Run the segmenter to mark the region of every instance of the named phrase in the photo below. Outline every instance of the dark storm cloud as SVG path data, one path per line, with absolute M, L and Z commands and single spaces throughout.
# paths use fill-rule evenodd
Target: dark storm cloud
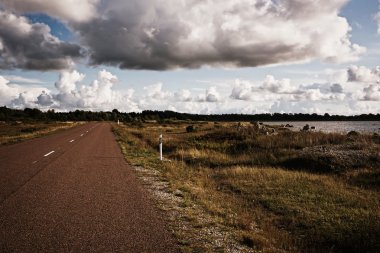
M 164 70 L 178 68 L 198 68 L 204 66 L 249 67 L 305 61 L 316 59 L 333 62 L 343 62 L 356 60 L 366 49 L 350 42 L 350 34 L 351 28 L 345 18 L 337 15 L 347 0 L 237 0 L 231 1 L 207 0 L 143 0 L 85 0 L 81 1 L 69 0 L 65 1 L 55 0 L 46 1 L 34 0 L 0 0 L 0 5 L 16 13 L 22 14 L 30 12 L 43 13 L 59 19 L 70 27 L 79 38 L 82 46 L 89 50 L 89 65 L 111 65 L 126 69 L 141 69 Z M 31 69 L 64 68 L 70 59 L 80 56 L 79 46 L 54 40 L 45 35 L 49 32 L 38 32 L 41 25 L 35 24 L 33 33 L 29 33 L 22 38 L 13 38 L 9 32 L 3 35 L 5 53 L 2 57 L 2 66 L 18 67 Z M 21 22 L 15 18 L 13 23 Z M 11 48 L 11 44 L 20 49 Z M 42 42 L 47 45 L 39 47 Z
M 186 1 L 163 0 L 131 1 L 112 0 L 114 1 L 103 1 L 98 17 L 89 22 L 71 23 L 74 30 L 79 32 L 82 42 L 90 51 L 90 64 L 95 65 L 106 64 L 131 69 L 144 69 L 163 70 L 177 68 L 197 68 L 204 65 L 221 66 L 255 66 L 320 59 L 335 62 L 350 61 L 356 59 L 365 49 L 350 42 L 349 37 L 350 27 L 347 20 L 336 15 L 347 0 L 300 1 L 296 0 L 284 0 L 280 1 L 260 0 L 252 1 L 244 0 L 223 2 L 190 0 Z M 317 26 L 319 33 L 314 32 Z
M 63 42 L 57 38 L 50 34 L 50 28 L 42 23 L 31 24 L 25 17 L 18 16 L 9 12 L 0 10 L 0 69 L 8 69 L 17 68 L 33 70 L 56 70 L 69 68 L 72 63 L 72 59 L 82 57 L 81 47 L 75 44 Z

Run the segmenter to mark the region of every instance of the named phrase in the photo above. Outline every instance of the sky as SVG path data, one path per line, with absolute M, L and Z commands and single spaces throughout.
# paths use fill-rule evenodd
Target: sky
M 148 110 L 170 110 L 180 112 L 208 114 L 223 113 L 306 113 L 355 115 L 365 113 L 380 113 L 380 2 L 376 0 L 227 0 L 222 2 L 215 0 L 75 0 L 0 0 L 0 106 L 21 109 L 26 107 L 60 111 L 84 110 L 101 111 L 116 109 L 124 112 Z

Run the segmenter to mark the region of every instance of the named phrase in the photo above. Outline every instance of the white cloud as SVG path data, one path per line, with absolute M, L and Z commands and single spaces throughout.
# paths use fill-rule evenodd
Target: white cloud
M 237 79 L 231 93 L 230 98 L 235 99 L 248 101 L 252 99 L 252 85 L 248 82 Z
M 146 92 L 146 96 L 149 98 L 159 100 L 168 99 L 172 97 L 174 95 L 170 92 L 164 91 L 162 89 L 163 83 L 159 82 L 159 83 L 154 84 L 144 87 L 144 89 Z
M 322 93 L 326 94 L 333 93 L 343 93 L 344 89 L 341 84 L 335 83 L 334 84 L 326 83 L 320 84 L 322 83 L 313 83 L 315 84 L 307 85 L 301 85 L 300 88 L 302 90 L 318 90 Z
M 346 94 L 342 85 L 337 83 L 332 84 L 330 83 L 317 83 L 306 85 L 293 85 L 290 79 L 284 79 L 278 80 L 274 77 L 268 74 L 260 86 L 256 85 L 251 82 L 247 81 L 236 80 L 235 84 L 231 92 L 230 99 L 250 101 L 276 101 L 280 100 L 289 101 L 323 101 L 341 101 L 346 98 Z
M 32 84 L 44 84 L 45 82 L 39 79 L 35 78 L 26 78 L 21 76 L 11 75 L 7 75 L 3 77 L 7 79 L 7 80 L 19 83 Z
M 371 69 L 364 66 L 357 66 L 353 65 L 348 68 L 348 81 L 356 84 L 359 88 L 363 87 L 361 90 L 354 92 L 353 96 L 355 100 L 364 101 L 380 101 L 380 66 L 376 66 L 375 68 Z
M 287 79 L 277 80 L 271 75 L 267 75 L 261 87 L 261 89 L 267 90 L 274 93 L 283 94 L 290 94 L 295 93 L 297 89 L 293 86 L 291 84 L 290 79 Z
M 47 88 L 39 87 L 29 87 L 21 86 L 13 84 L 9 80 L 2 76 L 0 76 L 0 105 L 5 105 L 20 108 L 18 107 L 23 107 L 23 104 L 27 104 L 28 106 L 33 107 L 33 102 L 37 96 L 43 92 Z
M 309 101 L 304 101 L 298 102 L 281 100 L 280 101 L 276 101 L 271 105 L 270 110 L 271 112 L 284 113 L 321 113 L 322 111 L 319 105 L 311 102 Z
M 178 101 L 186 102 L 190 102 L 192 99 L 192 95 L 190 91 L 186 89 L 183 89 L 179 91 L 174 94 L 175 99 Z
M 197 100 L 199 102 L 211 102 L 209 103 L 221 102 L 222 99 L 221 96 L 217 90 L 218 89 L 214 86 L 207 88 L 204 94 L 202 94 L 198 95 Z
M 88 85 L 83 85 L 84 75 L 75 70 L 63 71 L 56 83 L 56 90 L 52 91 L 39 87 L 24 85 L 20 86 L 11 82 L 4 77 L 0 77 L 0 103 L 16 108 L 33 107 L 44 109 L 52 108 L 63 111 L 80 109 L 91 110 L 111 110 L 115 108 L 121 111 L 164 110 L 173 110 L 181 112 L 198 113 L 254 113 L 283 112 L 294 113 L 298 112 L 309 113 L 351 114 L 364 113 L 373 113 L 380 110 L 380 83 L 370 83 L 377 68 L 372 69 L 366 68 L 351 68 L 356 69 L 355 76 L 355 82 L 335 83 L 325 82 L 321 83 L 301 84 L 288 79 L 278 79 L 269 75 L 260 82 L 256 82 L 238 79 L 234 82 L 225 80 L 222 84 L 230 84 L 230 94 L 219 87 L 208 84 L 208 88 L 194 89 L 190 90 L 184 89 L 174 92 L 164 89 L 164 83 L 157 83 L 144 87 L 142 95 L 136 95 L 132 89 L 121 91 L 113 90 L 118 81 L 116 76 L 105 70 L 99 72 L 97 78 Z
M 365 97 L 364 95 L 363 100 L 376 101 L 380 101 L 380 84 L 372 84 L 374 85 L 370 85 L 362 90 L 365 92 Z
M 353 95 L 356 100 L 359 101 L 380 101 L 380 84 L 371 84 L 367 86 L 366 86 L 361 90 L 358 91 Z
M 34 102 L 35 96 L 36 95 L 29 92 L 21 92 L 23 93 L 19 93 L 18 97 L 16 98 L 11 101 L 11 107 L 16 108 L 22 108 L 20 109 L 27 107 L 31 108 L 35 107 L 35 100 Z
M 82 81 L 85 77 L 85 75 L 80 73 L 75 70 L 71 70 L 73 71 L 65 71 L 61 72 L 59 79 L 55 84 L 55 86 L 61 94 L 62 93 L 71 93 L 75 91 L 76 89 L 77 83 Z
M 292 95 L 293 100 L 308 101 L 313 101 L 332 100 L 342 100 L 345 98 L 345 94 L 339 93 L 338 94 L 334 93 L 325 93 L 323 92 L 319 89 L 306 89 L 301 93 Z
M 375 68 L 371 69 L 368 68 L 364 66 L 359 66 L 353 65 L 349 67 L 347 71 L 348 75 L 348 81 L 350 82 L 371 83 L 380 83 L 380 66 L 376 66 Z
M 34 107 L 42 109 L 56 109 L 62 111 L 81 109 L 98 111 L 101 110 L 111 110 L 115 108 L 124 111 L 141 111 L 134 99 L 134 90 L 130 89 L 122 91 L 116 91 L 112 88 L 118 81 L 117 77 L 105 70 L 99 71 L 97 78 L 89 85 L 84 85 L 81 83 L 86 76 L 75 70 L 62 71 L 58 80 L 55 84 L 57 92 L 53 92 L 45 88 L 13 85 L 4 77 L 0 76 L 0 104 L 16 108 Z
M 210 87 L 210 88 L 206 90 L 206 101 L 209 102 L 217 102 L 221 101 L 221 97 L 216 88 L 217 87 Z
M 348 73 L 347 69 L 327 69 L 323 71 L 323 73 L 328 83 L 334 83 L 343 84 L 347 83 L 348 79 Z
M 380 0 L 379 1 L 379 10 L 375 16 L 374 17 L 375 21 L 376 21 L 378 26 L 378 30 L 377 31 L 379 35 L 380 33 Z
M 19 90 L 16 88 L 9 86 L 9 80 L 8 80 L 2 76 L 0 76 L 0 103 L 5 104 L 9 103 L 12 99 L 12 97 L 17 97 L 19 93 Z
M 200 89 L 202 93 L 195 94 L 193 95 L 191 91 L 184 89 L 174 92 L 174 93 L 164 90 L 164 85 L 161 83 L 157 83 L 144 87 L 145 94 L 135 100 L 138 101 L 138 107 L 142 110 L 171 110 L 180 112 L 199 113 L 209 113 L 213 112 L 216 113 L 220 109 L 222 104 L 226 104 L 226 110 L 228 107 L 228 103 L 225 103 L 222 95 L 218 92 L 217 88 L 213 86 L 206 89 Z
M 59 18 L 63 20 L 78 22 L 82 22 L 89 21 L 97 15 L 97 4 L 101 1 L 97 0 L 47 0 L 0 0 L 0 4 L 13 11 L 20 13 L 45 13 L 53 17 Z
M 50 106 L 54 104 L 53 97 L 49 94 L 44 91 L 37 97 L 36 105 L 37 104 L 43 107 L 48 106 Z
M 96 110 L 111 110 L 115 108 L 122 108 L 125 110 L 137 109 L 136 103 L 130 100 L 133 95 L 133 91 L 129 90 L 123 94 L 113 90 L 113 86 L 118 80 L 116 76 L 105 70 L 99 71 L 97 78 L 89 85 L 78 85 L 83 80 L 85 76 L 75 70 L 67 71 L 62 72 L 59 79 L 56 83 L 56 87 L 59 93 L 52 96 L 59 103 L 58 108 L 63 109 L 74 109 L 78 108 Z
M 348 103 L 351 113 L 354 114 L 358 114 L 375 113 L 380 111 L 380 103 L 376 101 L 366 101 L 356 100 L 352 100 Z

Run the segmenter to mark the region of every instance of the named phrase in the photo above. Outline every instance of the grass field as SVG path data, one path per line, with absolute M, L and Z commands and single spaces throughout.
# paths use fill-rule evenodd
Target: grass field
M 136 126 L 132 125 L 114 126 L 114 130 L 127 160 L 131 164 L 160 170 L 173 191 L 180 190 L 189 201 L 195 203 L 233 234 L 237 242 L 259 252 L 378 252 L 380 248 L 380 186 L 380 141 L 378 136 L 354 134 L 347 135 L 312 132 L 291 132 L 284 129 L 276 129 L 275 134 L 267 135 L 248 124 L 199 122 L 193 124 L 193 131 L 185 131 L 189 124 L 177 123 L 162 125 L 152 122 Z M 159 134 L 164 134 L 164 163 L 158 160 L 157 148 Z M 191 245 L 185 249 L 191 252 Z
M 36 122 L 32 123 L 18 122 L 0 122 L 0 145 L 12 144 L 18 142 L 29 139 L 43 136 L 54 132 L 72 127 L 82 123 L 74 122 Z

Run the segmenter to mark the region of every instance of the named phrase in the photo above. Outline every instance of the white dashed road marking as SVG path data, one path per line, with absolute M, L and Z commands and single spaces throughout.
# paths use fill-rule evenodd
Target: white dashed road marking
M 69 142 L 71 143 L 75 141 L 75 140 L 74 139 Z
M 52 151 L 48 153 L 43 156 L 46 157 L 50 155 L 56 151 Z

